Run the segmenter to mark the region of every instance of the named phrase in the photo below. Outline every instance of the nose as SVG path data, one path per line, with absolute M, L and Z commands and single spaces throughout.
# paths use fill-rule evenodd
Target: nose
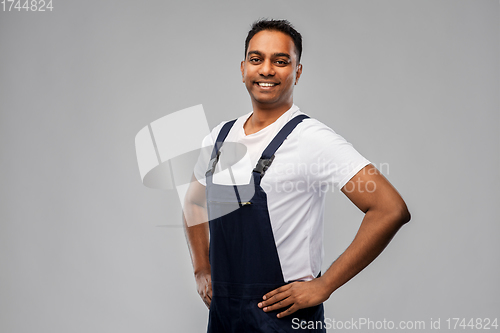
M 270 59 L 266 59 L 268 60 L 263 61 L 259 69 L 259 74 L 263 76 L 274 76 L 275 74 L 275 72 L 271 62 Z

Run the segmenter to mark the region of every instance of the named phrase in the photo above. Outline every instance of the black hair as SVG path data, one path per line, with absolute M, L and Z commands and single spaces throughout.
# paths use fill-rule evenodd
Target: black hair
M 251 39 L 259 32 L 264 30 L 277 31 L 284 33 L 291 37 L 294 43 L 296 51 L 297 57 L 297 63 L 300 63 L 300 61 L 302 50 L 302 37 L 300 33 L 296 30 L 288 20 L 260 19 L 252 24 L 251 30 L 248 33 L 247 37 L 245 41 L 245 59 L 248 50 L 248 46 Z

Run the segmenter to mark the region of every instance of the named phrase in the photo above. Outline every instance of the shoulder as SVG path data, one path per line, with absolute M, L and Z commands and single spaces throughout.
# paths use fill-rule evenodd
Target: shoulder
M 326 129 L 334 131 L 330 128 L 330 127 L 317 119 L 305 113 L 302 112 L 300 113 L 308 116 L 310 117 L 303 120 L 303 129 L 313 130 L 316 129 Z
M 306 134 L 314 133 L 317 131 L 329 131 L 335 133 L 332 128 L 310 115 L 294 105 L 295 109 L 293 110 L 290 119 L 296 118 L 295 117 L 304 115 L 310 117 L 305 119 L 299 124 L 298 128 L 300 128 L 299 132 Z
M 345 139 L 340 135 L 334 131 L 331 127 L 327 125 L 315 118 L 311 117 L 310 118 L 304 119 L 300 125 L 297 135 L 302 142 L 323 144 L 324 143 L 331 143 L 337 141 L 344 141 Z

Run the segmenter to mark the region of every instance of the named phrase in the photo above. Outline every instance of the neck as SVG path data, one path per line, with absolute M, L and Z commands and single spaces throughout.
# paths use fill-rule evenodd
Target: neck
M 264 105 L 256 105 L 253 102 L 253 113 L 244 125 L 244 130 L 247 135 L 257 132 L 262 129 L 266 127 L 274 122 L 282 115 L 292 107 L 293 103 L 294 102 L 290 102 L 279 107 L 267 107 Z

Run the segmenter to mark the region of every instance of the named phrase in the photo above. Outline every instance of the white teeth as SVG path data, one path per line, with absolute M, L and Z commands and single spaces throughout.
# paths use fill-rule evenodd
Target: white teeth
M 260 82 L 262 83 L 258 83 L 260 87 L 261 86 L 266 87 L 270 87 L 276 85 L 273 83 L 264 83 Z

